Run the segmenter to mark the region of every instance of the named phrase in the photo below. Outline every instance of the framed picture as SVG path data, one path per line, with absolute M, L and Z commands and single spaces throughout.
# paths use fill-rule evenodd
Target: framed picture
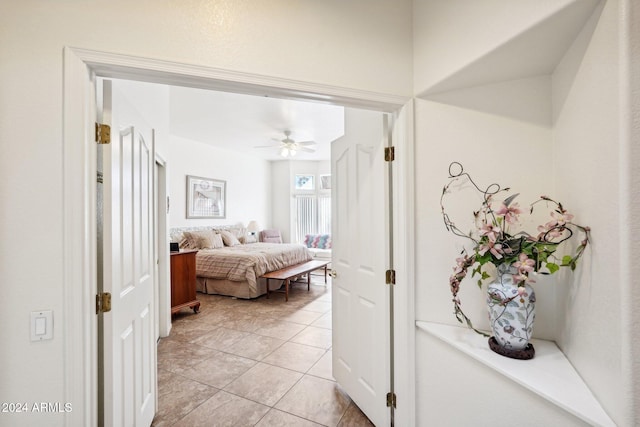
M 208 178 L 192 176 L 187 175 L 187 191 L 186 195 L 187 207 L 186 218 L 226 218 L 226 181 Z
M 314 175 L 295 175 L 295 190 L 315 190 Z
M 319 176 L 319 181 L 320 189 L 323 190 L 330 190 L 331 188 L 331 175 L 329 174 L 324 174 Z

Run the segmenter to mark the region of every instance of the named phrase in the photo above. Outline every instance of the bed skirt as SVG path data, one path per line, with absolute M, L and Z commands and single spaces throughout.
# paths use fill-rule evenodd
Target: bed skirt
M 256 298 L 262 295 L 266 294 L 266 279 L 259 277 L 257 284 L 257 292 L 251 291 L 248 281 L 232 281 L 225 279 L 215 279 L 197 276 L 196 291 L 207 294 L 231 296 L 244 299 Z M 283 281 L 271 279 L 269 283 L 270 290 L 278 290 L 282 285 Z

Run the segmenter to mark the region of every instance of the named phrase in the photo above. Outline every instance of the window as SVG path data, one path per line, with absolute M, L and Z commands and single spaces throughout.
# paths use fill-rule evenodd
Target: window
M 295 195 L 296 222 L 296 241 L 302 242 L 306 234 L 331 234 L 331 199 L 330 195 Z

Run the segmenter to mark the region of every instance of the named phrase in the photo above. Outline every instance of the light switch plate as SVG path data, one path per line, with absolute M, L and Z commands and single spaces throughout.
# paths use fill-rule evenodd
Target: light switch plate
M 41 311 L 37 311 L 31 312 L 31 325 L 30 329 L 31 333 L 31 341 L 39 341 L 52 339 L 53 335 L 53 314 L 51 310 L 45 310 Z

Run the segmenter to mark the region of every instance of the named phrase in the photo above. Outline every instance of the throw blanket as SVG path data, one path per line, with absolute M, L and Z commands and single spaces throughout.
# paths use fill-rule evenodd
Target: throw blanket
M 196 275 L 202 277 L 235 281 L 247 281 L 252 291 L 257 291 L 257 278 L 266 273 L 311 260 L 312 256 L 304 245 L 296 244 L 261 243 L 263 242 L 212 249 L 203 249 L 198 252 L 196 258 Z

